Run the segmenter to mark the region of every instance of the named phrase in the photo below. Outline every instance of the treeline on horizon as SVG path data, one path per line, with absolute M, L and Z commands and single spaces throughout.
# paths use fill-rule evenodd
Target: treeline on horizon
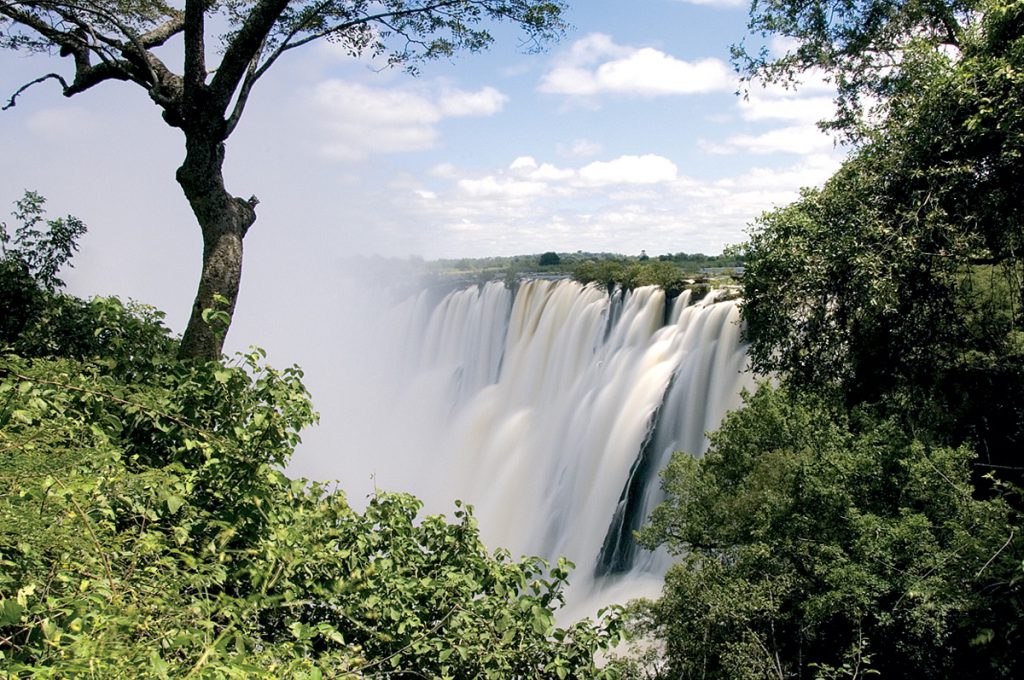
M 608 262 L 626 265 L 631 263 L 653 261 L 673 263 L 684 274 L 697 275 L 706 268 L 731 268 L 743 266 L 745 256 L 737 249 L 727 249 L 725 253 L 717 255 L 680 252 L 650 256 L 644 251 L 636 255 L 602 252 L 587 252 L 578 250 L 574 252 L 561 252 L 549 251 L 542 253 L 500 257 L 464 258 L 443 258 L 423 262 L 425 270 L 439 273 L 462 274 L 492 273 L 497 274 L 541 272 L 571 274 L 582 264 Z

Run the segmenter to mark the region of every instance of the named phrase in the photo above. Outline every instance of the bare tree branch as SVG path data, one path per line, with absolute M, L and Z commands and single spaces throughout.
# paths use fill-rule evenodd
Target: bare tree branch
M 259 76 L 258 69 L 259 59 L 262 49 L 255 54 L 251 60 L 231 114 L 226 121 L 225 138 L 231 135 L 238 123 L 246 105 L 251 90 Z
M 68 91 L 68 85 L 64 78 L 60 75 L 55 73 L 49 73 L 21 86 L 10 98 L 7 104 L 3 106 L 1 110 L 7 110 L 16 106 L 16 100 L 18 96 L 26 90 L 35 85 L 50 79 L 55 79 L 59 81 L 63 87 L 64 91 Z
M 358 19 L 337 24 L 307 36 L 293 43 L 282 43 L 272 56 L 274 60 L 282 52 L 296 48 L 335 33 L 341 33 L 357 26 L 372 23 L 381 23 L 386 25 L 387 21 L 421 13 L 432 12 L 445 7 L 458 4 L 459 0 L 446 0 L 401 11 L 383 12 L 371 15 L 366 15 Z M 270 58 L 266 65 L 269 66 Z

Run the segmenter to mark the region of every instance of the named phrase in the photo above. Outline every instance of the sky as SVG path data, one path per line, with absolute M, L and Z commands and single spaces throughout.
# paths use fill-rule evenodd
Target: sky
M 337 311 L 341 289 L 335 283 L 349 256 L 477 257 L 577 250 L 621 253 L 716 252 L 744 240 L 747 226 L 760 212 L 796 199 L 800 187 L 820 184 L 837 168 L 844 154 L 814 124 L 832 111 L 829 86 L 812 78 L 796 91 L 757 87 L 741 98 L 728 48 L 746 37 L 747 5 L 738 0 L 570 0 L 568 34 L 540 54 L 525 52 L 513 27 L 498 27 L 491 50 L 422 65 L 419 77 L 348 56 L 326 41 L 286 54 L 257 85 L 241 123 L 228 142 L 225 175 L 229 192 L 260 198 L 257 221 L 247 236 L 242 291 L 227 348 L 265 345 L 278 364 L 328 362 L 332 338 L 344 324 Z M 116 294 L 166 310 L 172 330 L 183 330 L 198 278 L 201 249 L 199 231 L 173 175 L 184 154 L 181 133 L 163 124 L 157 108 L 137 85 L 108 83 L 67 100 L 51 80 L 21 94 L 16 107 L 0 114 L 0 220 L 26 188 L 46 195 L 52 216 L 75 213 L 90 227 L 66 280 L 76 295 Z M 0 90 L 4 98 L 33 77 L 70 66 L 52 57 L 0 53 Z M 176 44 L 169 44 L 163 56 L 173 64 Z

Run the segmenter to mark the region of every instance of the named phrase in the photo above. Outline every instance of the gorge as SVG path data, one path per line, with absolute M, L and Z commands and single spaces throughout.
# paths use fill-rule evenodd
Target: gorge
M 754 386 L 754 377 L 747 371 L 737 303 L 714 290 L 696 301 L 688 290 L 672 301 L 656 286 L 614 292 L 570 280 L 532 278 L 511 287 L 499 281 L 440 291 L 432 287 L 412 295 L 348 296 L 361 309 L 345 311 L 352 320 L 332 377 L 351 395 L 336 423 L 332 441 L 345 442 L 332 468 L 317 474 L 339 477 L 354 504 L 359 502 L 358 479 L 369 480 L 373 489 L 410 491 L 424 500 L 427 512 L 449 514 L 456 498 L 472 505 L 488 545 L 552 559 L 564 556 L 576 563 L 569 608 L 590 614 L 599 604 L 658 593 L 668 557 L 640 551 L 631 535 L 660 499 L 658 473 L 675 449 L 701 456 L 707 446 L 706 431 L 715 429 L 725 412 L 739 405 L 741 390 Z

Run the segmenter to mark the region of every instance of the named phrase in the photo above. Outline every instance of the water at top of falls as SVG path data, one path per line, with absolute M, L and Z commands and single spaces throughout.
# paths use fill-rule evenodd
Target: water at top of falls
M 631 533 L 662 498 L 657 475 L 674 449 L 701 456 L 707 447 L 706 432 L 716 427 L 726 411 L 739 405 L 741 388 L 752 386 L 735 302 L 715 302 L 713 294 L 691 305 L 688 291 L 672 304 L 660 289 L 649 287 L 614 293 L 568 280 L 524 281 L 513 294 L 502 282 L 465 287 L 438 298 L 423 293 L 398 300 L 370 301 L 354 315 L 334 377 L 354 395 L 334 424 L 333 440 L 340 443 L 335 470 L 320 468 L 318 476 L 351 479 L 355 470 L 372 476 L 374 488 L 412 492 L 423 498 L 429 512 L 450 513 L 456 498 L 474 505 L 483 537 L 490 546 L 552 559 L 562 555 L 577 563 L 570 599 L 577 611 L 589 613 L 590 602 L 649 594 L 667 567 L 667 556 L 636 551 Z

